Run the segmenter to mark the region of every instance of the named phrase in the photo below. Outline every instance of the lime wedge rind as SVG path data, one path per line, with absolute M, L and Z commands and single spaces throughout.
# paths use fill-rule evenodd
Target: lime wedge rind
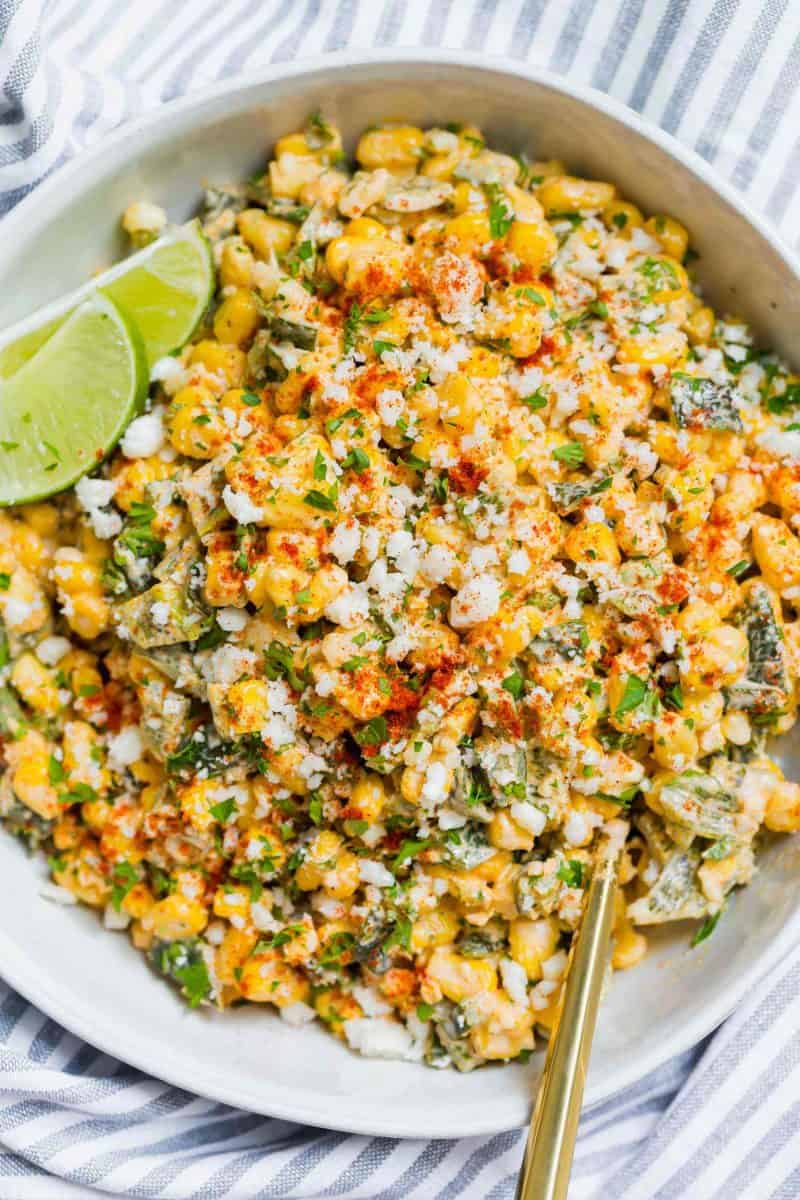
M 210 246 L 196 220 L 169 231 L 149 246 L 123 260 L 69 294 L 52 302 L 0 333 L 0 379 L 8 379 L 19 370 L 40 350 L 70 313 L 89 297 L 101 291 L 121 308 L 129 311 L 139 325 L 149 365 L 189 340 L 205 314 L 213 294 L 214 272 Z M 151 294 L 154 298 L 140 313 L 135 303 L 137 293 L 143 295 Z M 169 304 L 159 303 L 158 293 L 170 291 Z
M 142 410 L 148 389 L 149 375 L 145 348 L 135 323 L 113 300 L 98 291 L 78 304 L 43 346 L 9 379 L 0 380 L 0 506 L 28 503 L 64 490 L 101 462 L 115 446 L 131 419 Z

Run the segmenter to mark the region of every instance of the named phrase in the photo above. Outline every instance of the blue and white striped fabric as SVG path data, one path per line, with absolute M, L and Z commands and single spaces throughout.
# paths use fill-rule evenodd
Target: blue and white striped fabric
M 196 87 L 271 62 L 345 48 L 419 44 L 477 49 L 529 60 L 600 88 L 632 106 L 704 155 L 779 227 L 787 241 L 800 246 L 800 4 L 792 0 L 388 0 L 0 0 L 0 213 L 7 211 L 51 171 L 129 117 Z M 513 1196 L 523 1133 L 447 1142 L 403 1142 L 330 1133 L 239 1112 L 159 1083 L 79 1042 L 0 983 L 0 1198 L 8 1200 L 86 1200 L 101 1194 L 176 1200 L 239 1200 L 338 1197 L 349 1200 L 505 1200 Z M 571 1200 L 610 1196 L 625 1200 L 798 1200 L 800 1186 L 800 950 L 776 970 L 717 1034 L 613 1101 L 592 1110 L 582 1122 Z

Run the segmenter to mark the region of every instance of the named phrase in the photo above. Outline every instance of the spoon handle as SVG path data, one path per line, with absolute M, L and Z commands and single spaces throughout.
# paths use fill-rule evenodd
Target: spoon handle
M 571 951 L 566 985 L 559 1017 L 549 1043 L 544 1069 L 531 1122 L 517 1190 L 517 1200 L 567 1200 L 571 1168 L 592 1041 L 607 962 L 614 915 L 617 884 L 618 853 L 601 860 L 592 878 L 580 931 Z

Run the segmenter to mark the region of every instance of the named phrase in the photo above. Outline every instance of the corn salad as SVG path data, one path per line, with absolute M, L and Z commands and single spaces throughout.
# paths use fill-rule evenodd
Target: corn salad
M 552 1026 L 571 942 L 601 840 L 624 845 L 612 965 L 624 970 L 643 958 L 650 925 L 694 918 L 696 943 L 710 933 L 732 889 L 751 880 L 758 834 L 800 828 L 800 786 L 784 780 L 764 742 L 794 725 L 800 656 L 800 382 L 734 318 L 715 315 L 690 279 L 687 229 L 667 215 L 645 216 L 609 183 L 572 177 L 558 161 L 532 162 L 488 149 L 476 127 L 380 126 L 364 132 L 349 165 L 337 129 L 316 115 L 303 131 L 280 139 L 263 176 L 207 192 L 201 220 L 213 248 L 219 290 L 192 344 L 155 364 L 148 411 L 133 421 L 112 458 L 67 494 L 0 516 L 1 815 L 8 829 L 49 854 L 52 897 L 92 905 L 178 987 L 190 1004 L 268 1003 L 292 1026 L 316 1019 L 359 1052 L 469 1070 L 491 1060 L 524 1059 Z M 152 204 L 135 203 L 122 221 L 136 247 L 160 233 L 166 216 Z

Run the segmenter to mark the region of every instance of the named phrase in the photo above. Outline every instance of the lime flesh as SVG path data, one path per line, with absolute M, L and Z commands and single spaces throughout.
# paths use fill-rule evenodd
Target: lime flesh
M 22 504 L 61 491 L 102 461 L 119 439 L 127 424 L 143 406 L 148 386 L 148 365 L 143 341 L 134 322 L 107 296 L 97 292 L 80 303 L 42 345 L 10 378 L 0 379 L 0 505 Z
M 189 339 L 206 311 L 213 291 L 214 273 L 209 244 L 196 221 L 170 231 L 149 246 L 94 278 L 76 291 L 52 303 L 0 335 L 0 379 L 8 379 L 23 367 L 53 335 L 66 318 L 86 298 L 100 291 L 130 315 L 140 332 L 149 366 L 168 353 L 183 346 Z

